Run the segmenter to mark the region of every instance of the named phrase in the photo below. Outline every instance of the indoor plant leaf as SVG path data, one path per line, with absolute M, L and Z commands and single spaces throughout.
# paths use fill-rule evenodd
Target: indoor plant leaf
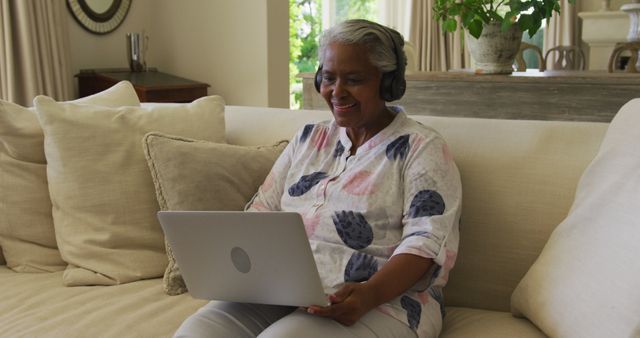
M 477 39 L 479 38 L 482 32 L 483 28 L 483 21 L 478 19 L 473 19 L 475 20 L 472 20 L 467 28 L 470 34 Z

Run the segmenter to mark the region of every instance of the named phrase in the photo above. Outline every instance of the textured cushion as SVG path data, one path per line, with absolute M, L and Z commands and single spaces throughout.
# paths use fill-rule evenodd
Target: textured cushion
M 167 263 L 162 232 L 156 217 L 158 206 L 155 197 L 153 184 L 141 146 L 143 136 L 152 130 L 219 142 L 224 142 L 224 101 L 218 96 L 201 98 L 189 104 L 163 105 L 147 109 L 135 107 L 109 108 L 76 104 L 60 105 L 48 97 L 39 96 L 34 100 L 38 117 L 44 131 L 47 172 L 57 242 L 63 259 L 69 264 L 63 276 L 64 285 L 109 285 L 162 276 Z
M 46 163 L 43 145 L 43 133 L 34 110 L 4 101 L 0 101 L 0 243 L 9 267 L 18 272 L 47 272 L 64 269 L 66 264 L 61 258 L 56 245 L 51 209 L 52 209 L 46 178 Z M 72 102 L 105 106 L 139 106 L 140 103 L 132 85 L 123 81 L 104 91 Z
M 150 133 L 144 139 L 144 149 L 155 186 L 158 202 L 162 210 L 242 210 L 264 180 L 275 161 L 286 145 L 286 140 L 273 146 L 259 146 L 247 147 L 213 143 L 154 133 Z M 185 292 L 186 288 L 170 249 L 167 244 L 169 263 L 164 275 L 164 286 L 167 293 L 173 295 Z
M 635 99 L 623 106 L 611 123 L 597 155 L 585 171 L 577 187 L 574 203 L 568 216 L 554 231 L 539 257 L 516 288 L 511 298 L 513 314 L 525 316 L 550 336 L 570 338 L 607 337 L 640 337 L 640 262 L 636 255 L 640 241 L 640 105 L 640 99 Z

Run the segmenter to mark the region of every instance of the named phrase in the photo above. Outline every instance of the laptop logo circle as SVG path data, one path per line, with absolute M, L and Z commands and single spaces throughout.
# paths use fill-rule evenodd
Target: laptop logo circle
M 249 256 L 246 251 L 239 247 L 235 247 L 231 249 L 230 257 L 231 255 L 231 260 L 233 264 L 238 271 L 242 273 L 248 273 L 251 268 L 251 262 Z

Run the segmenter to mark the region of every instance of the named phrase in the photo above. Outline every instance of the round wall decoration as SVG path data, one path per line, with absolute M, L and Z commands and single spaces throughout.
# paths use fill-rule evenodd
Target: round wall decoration
M 67 0 L 67 6 L 74 18 L 83 28 L 92 33 L 97 34 L 106 34 L 116 29 L 124 20 L 130 7 L 132 0 Z

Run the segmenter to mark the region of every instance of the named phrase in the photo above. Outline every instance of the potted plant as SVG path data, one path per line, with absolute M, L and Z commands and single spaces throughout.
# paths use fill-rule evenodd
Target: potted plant
M 471 54 L 476 62 L 476 73 L 503 74 L 511 74 L 513 61 L 518 51 L 523 32 L 527 32 L 531 38 L 540 28 L 543 20 L 549 20 L 554 12 L 560 13 L 560 0 L 435 0 L 433 8 L 435 18 L 442 22 L 443 31 L 455 32 L 459 22 L 465 30 L 465 34 Z M 576 0 L 568 0 L 572 5 Z

